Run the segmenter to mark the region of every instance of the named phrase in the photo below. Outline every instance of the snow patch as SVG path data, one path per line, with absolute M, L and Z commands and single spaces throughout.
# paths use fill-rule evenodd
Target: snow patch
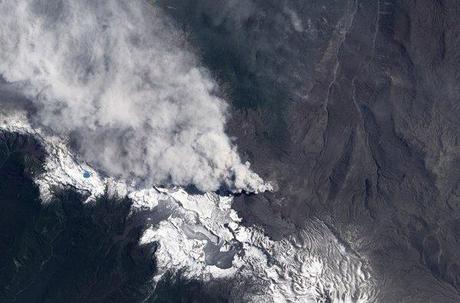
M 127 196 L 133 201 L 132 212 L 143 210 L 151 211 L 153 217 L 157 213 L 166 214 L 157 221 L 149 224 L 140 241 L 141 244 L 156 242 L 159 244 L 155 255 L 158 270 L 154 279 L 155 283 L 168 271 L 177 271 L 182 270 L 187 277 L 205 281 L 227 277 L 235 281 L 254 280 L 256 286 L 246 285 L 244 302 L 315 302 L 354 303 L 374 302 L 377 294 L 374 280 L 368 262 L 365 257 L 349 253 L 322 222 L 313 220 L 302 230 L 280 241 L 274 241 L 265 236 L 262 230 L 256 227 L 246 227 L 240 224 L 242 220 L 232 206 L 233 197 L 211 193 L 191 195 L 182 188 L 165 188 L 155 187 L 139 189 L 120 180 L 116 180 L 102 176 L 90 166 L 76 158 L 67 147 L 67 142 L 34 129 L 28 124 L 25 116 L 21 114 L 0 116 L 0 128 L 9 131 L 33 135 L 42 142 L 48 154 L 45 165 L 45 172 L 35 180 L 45 202 L 52 198 L 52 188 L 56 186 L 70 186 L 89 194 L 88 202 L 107 192 L 110 195 L 122 197 Z M 257 292 L 256 288 L 262 284 L 265 293 Z M 83 172 L 89 172 L 92 176 L 86 179 Z M 244 298 L 234 298 L 237 303 Z

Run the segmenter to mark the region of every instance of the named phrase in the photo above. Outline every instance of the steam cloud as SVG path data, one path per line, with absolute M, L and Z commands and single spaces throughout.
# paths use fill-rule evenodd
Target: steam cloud
M 0 4 L 0 72 L 6 81 L 15 84 L 35 104 L 34 122 L 58 134 L 77 138 L 79 152 L 85 160 L 114 176 L 154 184 L 194 185 L 202 191 L 213 191 L 223 185 L 232 190 L 256 191 L 265 189 L 262 179 L 242 163 L 234 147 L 224 131 L 226 116 L 226 103 L 216 95 L 216 85 L 190 52 L 186 51 L 181 37 L 154 6 L 140 0 L 107 0 L 103 1 L 85 0 L 2 0 Z

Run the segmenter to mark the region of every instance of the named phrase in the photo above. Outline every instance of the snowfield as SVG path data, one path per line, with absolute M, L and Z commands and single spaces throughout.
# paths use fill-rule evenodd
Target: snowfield
M 32 134 L 42 142 L 48 154 L 45 165 L 45 172 L 34 180 L 39 186 L 43 203 L 47 203 L 52 196 L 52 187 L 71 186 L 77 190 L 88 194 L 87 203 L 91 203 L 97 197 L 105 193 L 119 197 L 127 196 L 133 201 L 132 212 L 149 210 L 153 216 L 145 222 L 146 228 L 140 243 L 158 242 L 159 246 L 155 256 L 157 262 L 158 270 L 154 279 L 155 283 L 168 271 L 182 271 L 186 277 L 206 281 L 222 278 L 228 278 L 236 284 L 228 286 L 236 289 L 241 281 L 253 281 L 245 286 L 246 294 L 236 291 L 233 300 L 239 302 L 328 302 L 329 298 L 334 302 L 372 302 L 377 295 L 375 282 L 372 277 L 370 267 L 365 257 L 348 252 L 334 236 L 332 232 L 319 220 L 310 222 L 306 228 L 281 241 L 273 241 L 266 236 L 259 227 L 246 227 L 241 224 L 242 219 L 232 207 L 233 196 L 221 196 L 215 193 L 191 194 L 179 187 L 163 188 L 159 187 L 137 188 L 123 181 L 103 176 L 70 152 L 64 139 L 46 134 L 43 130 L 33 129 L 23 114 L 17 113 L 0 116 L 0 129 L 14 132 Z

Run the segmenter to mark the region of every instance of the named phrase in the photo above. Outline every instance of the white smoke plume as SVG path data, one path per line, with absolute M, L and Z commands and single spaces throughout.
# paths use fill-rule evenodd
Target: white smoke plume
M 242 163 L 232 143 L 224 131 L 227 111 L 225 102 L 216 95 L 216 85 L 186 46 L 180 35 L 153 4 L 140 0 L 1 0 L 0 8 L 0 73 L 6 81 L 18 87 L 35 104 L 34 122 L 56 134 L 77 138 L 79 152 L 83 159 L 113 176 L 153 184 L 195 185 L 201 191 L 213 191 L 223 186 L 235 191 L 245 190 L 250 191 L 265 190 L 262 179 Z

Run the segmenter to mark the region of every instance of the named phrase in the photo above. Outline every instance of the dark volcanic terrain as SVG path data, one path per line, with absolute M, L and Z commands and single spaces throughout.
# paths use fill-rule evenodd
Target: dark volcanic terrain
M 276 191 L 270 193 L 236 196 L 233 205 L 247 226 L 258 226 L 273 240 L 280 240 L 320 225 L 334 235 L 348 254 L 359 260 L 376 281 L 376 303 L 460 303 L 460 87 L 460 0 L 158 0 L 153 3 L 160 6 L 181 30 L 221 88 L 220 92 L 232 106 L 227 127 L 241 154 L 264 179 L 273 182 Z M 207 283 L 168 273 L 154 286 L 156 243 L 140 245 L 139 240 L 145 228 L 146 218 L 165 215 L 130 211 L 133 202 L 129 198 L 116 200 L 103 196 L 85 205 L 85 194 L 72 187 L 57 191 L 53 200 L 46 204 L 41 203 L 38 186 L 32 179 L 43 171 L 44 149 L 32 137 L 1 131 L 0 139 L 0 302 L 149 302 L 229 302 L 232 296 L 229 281 L 217 280 Z M 3 109 L 27 106 L 27 100 L 7 88 L 0 78 L 0 92 L 9 102 L 2 103 Z M 240 281 L 240 292 L 245 296 L 253 281 Z M 324 292 L 323 302 L 331 302 L 331 298 Z M 312 230 L 312 236 L 326 234 Z
M 84 204 L 85 197 L 73 188 L 57 189 L 53 200 L 43 205 L 40 199 L 38 187 L 31 178 L 41 173 L 44 159 L 46 155 L 42 146 L 31 136 L 0 131 L 0 303 L 83 303 L 131 303 L 136 302 L 159 303 L 172 303 L 227 302 L 228 295 L 221 286 L 225 281 L 216 281 L 206 284 L 202 282 L 183 278 L 180 274 L 167 274 L 161 278 L 156 288 L 152 280 L 156 270 L 154 258 L 156 243 L 139 245 L 138 241 L 145 227 L 145 218 L 156 214 L 139 212 L 130 215 L 131 200 L 127 199 L 121 200 L 101 196 L 94 203 Z
M 460 78 L 460 24 L 457 19 L 460 14 L 460 2 L 454 0 L 370 1 L 292 1 L 159 0 L 159 2 L 184 30 L 220 83 L 223 91 L 233 103 L 233 113 L 228 129 L 235 136 L 240 151 L 266 179 L 276 181 L 278 189 L 275 193 L 240 197 L 235 204 L 247 224 L 259 224 L 272 238 L 279 239 L 295 231 L 313 218 L 321 219 L 349 250 L 368 259 L 378 281 L 379 302 L 460 302 L 460 92 L 458 86 Z

